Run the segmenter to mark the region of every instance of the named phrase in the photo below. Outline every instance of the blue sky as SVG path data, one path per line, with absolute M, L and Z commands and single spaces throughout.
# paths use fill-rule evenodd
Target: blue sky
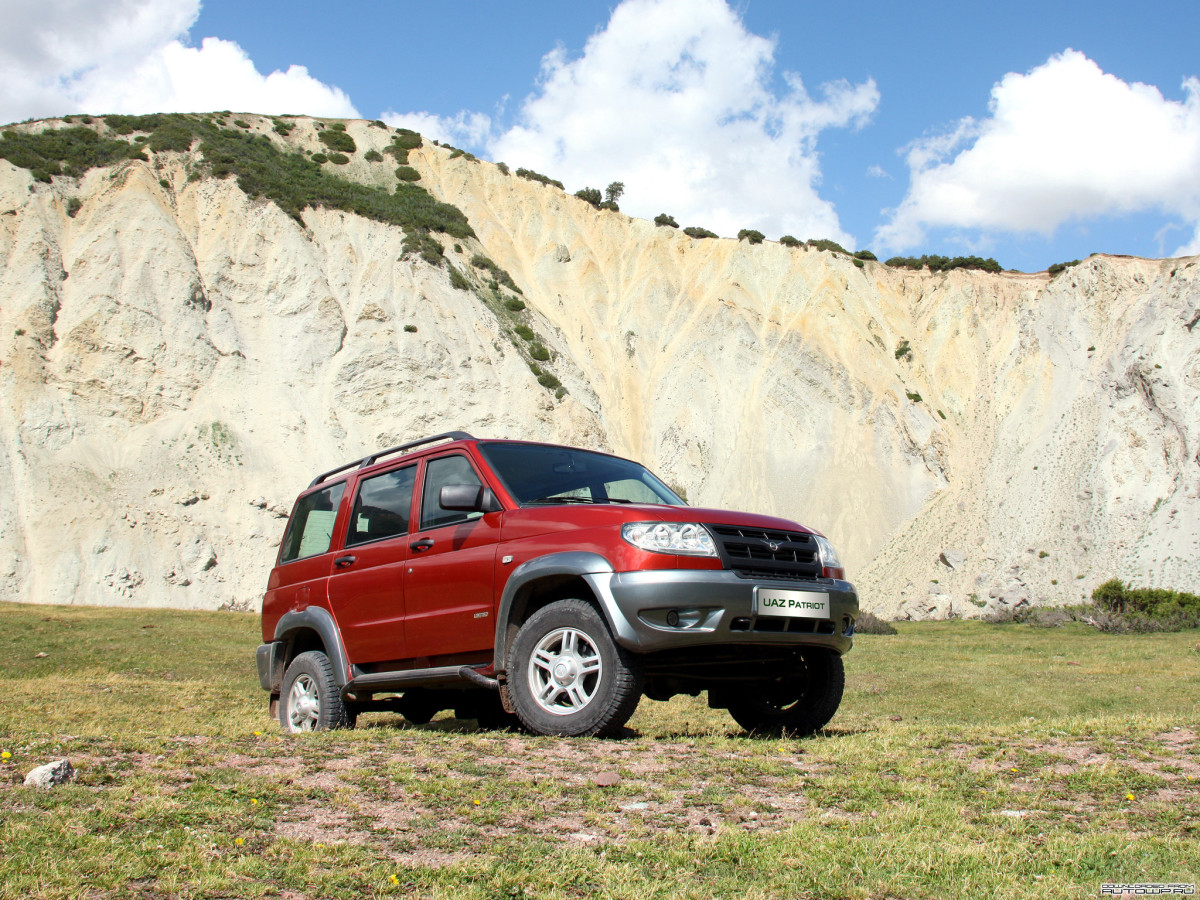
M 1009 3 L 1001 7 L 955 3 L 831 5 L 759 0 L 733 5 L 720 0 L 656 0 L 427 4 L 349 0 L 341 3 L 209 0 L 0 0 L 7 27 L 0 37 L 0 120 L 82 112 L 228 108 L 248 112 L 359 115 L 413 127 L 489 158 L 539 170 L 575 189 L 625 181 L 624 212 L 649 217 L 663 211 L 726 235 L 753 226 L 769 236 L 828 237 L 887 256 L 928 253 L 993 255 L 1003 266 L 1031 271 L 1096 251 L 1151 256 L 1200 251 L 1200 3 Z

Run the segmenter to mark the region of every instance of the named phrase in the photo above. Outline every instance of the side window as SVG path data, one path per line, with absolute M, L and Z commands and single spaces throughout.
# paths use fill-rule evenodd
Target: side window
M 478 517 L 479 513 L 468 513 L 456 510 L 446 510 L 441 508 L 439 500 L 440 491 L 443 486 L 458 484 L 483 485 L 470 463 L 465 457 L 455 455 L 432 460 L 426 464 L 421 512 L 421 530 L 426 530 L 466 521 Z
M 408 466 L 361 481 L 353 509 L 346 540 L 346 546 L 380 540 L 406 534 L 409 529 L 409 519 L 415 479 L 416 466 Z
M 285 536 L 281 563 L 326 553 L 329 549 L 337 513 L 345 487 L 345 482 L 341 482 L 308 495 L 299 501 Z

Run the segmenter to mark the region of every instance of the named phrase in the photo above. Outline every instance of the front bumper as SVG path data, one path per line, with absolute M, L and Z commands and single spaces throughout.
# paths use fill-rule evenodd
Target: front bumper
M 656 570 L 620 573 L 598 573 L 585 576 L 605 609 L 618 642 L 629 649 L 644 652 L 710 645 L 757 644 L 827 647 L 842 655 L 851 648 L 854 623 L 860 612 L 857 594 L 852 583 L 838 580 L 800 581 L 743 578 L 728 570 Z M 782 592 L 790 597 L 811 598 L 813 607 L 822 606 L 820 614 L 797 616 L 774 614 L 755 598 L 763 594 L 777 596 Z

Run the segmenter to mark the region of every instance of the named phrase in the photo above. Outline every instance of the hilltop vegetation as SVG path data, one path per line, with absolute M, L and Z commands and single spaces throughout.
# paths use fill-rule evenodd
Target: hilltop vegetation
M 269 201 L 300 222 L 304 208 L 334 208 L 400 227 L 411 233 L 441 232 L 460 239 L 475 235 L 466 218 L 456 207 L 439 201 L 413 182 L 401 178 L 394 192 L 344 179 L 324 169 L 321 163 L 345 164 L 358 147 L 343 127 L 321 130 L 320 139 L 332 151 L 328 156 L 283 150 L 265 135 L 252 133 L 247 122 L 236 121 L 233 128 L 225 127 L 219 115 L 157 114 L 144 116 L 106 116 L 102 121 L 111 136 L 101 136 L 97 120 L 82 116 L 83 124 L 34 132 L 6 130 L 0 138 L 0 157 L 31 172 L 35 179 L 48 183 L 54 176 L 79 177 L 92 167 L 113 165 L 128 160 L 150 160 L 150 153 L 192 151 L 198 143 L 200 162 L 191 174 L 194 179 L 206 174 L 219 178 L 235 175 L 239 186 L 248 196 Z M 398 132 L 394 143 L 399 153 L 420 145 L 419 134 Z M 285 134 L 292 130 L 276 119 L 275 132 Z

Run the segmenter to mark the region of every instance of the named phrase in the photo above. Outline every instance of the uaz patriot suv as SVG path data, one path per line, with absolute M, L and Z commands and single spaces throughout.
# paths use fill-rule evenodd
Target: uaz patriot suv
M 621 730 L 643 695 L 658 700 L 707 690 L 710 707 L 723 708 L 746 730 L 808 734 L 827 724 L 840 704 L 844 681 L 841 657 L 851 646 L 859 599 L 827 539 L 796 523 L 768 516 L 690 507 L 642 465 L 612 455 L 556 445 L 476 438 L 451 432 L 376 453 L 317 476 L 295 503 L 263 601 L 259 680 L 286 732 L 352 727 L 359 712 L 391 709 L 420 725 L 445 708 L 489 726 L 518 723 L 540 735 L 605 735 Z

